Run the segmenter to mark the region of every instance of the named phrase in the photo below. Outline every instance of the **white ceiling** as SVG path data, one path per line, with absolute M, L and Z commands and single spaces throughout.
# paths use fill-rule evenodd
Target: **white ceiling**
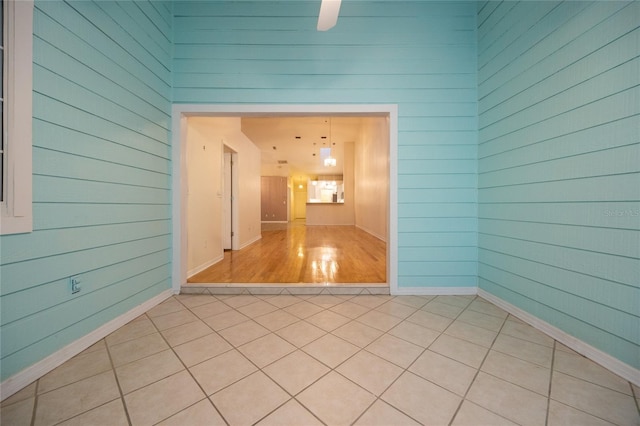
M 242 117 L 241 122 L 241 130 L 262 152 L 262 173 L 291 176 L 297 181 L 301 181 L 317 175 L 334 175 L 343 173 L 343 150 L 345 142 L 356 142 L 360 130 L 362 119 L 358 117 Z M 337 163 L 335 167 L 325 167 L 320 156 L 320 148 L 331 148 L 331 156 L 335 158 Z M 284 160 L 287 164 L 279 164 Z

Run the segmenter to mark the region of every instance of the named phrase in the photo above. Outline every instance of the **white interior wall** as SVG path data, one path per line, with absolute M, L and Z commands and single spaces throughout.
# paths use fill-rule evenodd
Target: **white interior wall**
M 188 243 L 187 256 L 189 277 L 223 258 L 222 238 L 222 152 L 220 140 L 220 136 L 212 134 L 195 119 L 189 119 L 187 131 L 187 176 L 188 186 L 187 209 L 188 231 L 187 239 Z
M 389 119 L 385 117 L 365 117 L 361 129 L 360 140 L 356 143 L 355 162 L 355 225 L 361 229 L 385 241 L 387 240 L 388 207 L 389 187 L 389 155 L 381 155 L 381 153 L 389 153 Z
M 222 215 L 222 156 L 225 145 L 238 154 L 234 167 L 238 182 L 234 183 L 238 193 L 236 207 L 233 214 L 239 249 L 261 238 L 260 228 L 260 151 L 240 130 L 240 117 L 189 117 L 187 127 L 187 173 L 188 181 L 187 224 L 188 276 L 209 266 L 222 259 L 224 254 L 222 243 L 223 220 Z
M 238 178 L 237 186 L 238 202 L 234 214 L 234 219 L 237 223 L 238 241 L 238 250 L 262 238 L 261 237 L 261 220 L 260 216 L 261 188 L 260 175 L 261 155 L 260 150 L 240 131 L 240 117 L 232 118 L 218 118 L 214 120 L 224 120 L 231 126 L 229 133 L 225 134 L 224 143 L 237 153 L 237 164 L 233 164 Z
M 302 188 L 300 188 L 296 185 L 294 186 L 293 209 L 294 213 L 293 216 L 294 220 L 297 219 L 306 219 L 306 209 L 307 191 L 307 187 L 306 183 L 301 183 L 298 185 L 302 185 Z

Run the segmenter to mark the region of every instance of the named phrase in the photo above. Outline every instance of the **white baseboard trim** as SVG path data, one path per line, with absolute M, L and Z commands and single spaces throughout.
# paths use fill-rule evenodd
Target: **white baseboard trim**
M 397 289 L 393 290 L 391 294 L 396 295 L 477 295 L 477 287 L 398 287 Z
M 209 261 L 190 270 L 187 273 L 188 278 L 190 278 L 194 275 L 198 273 L 223 260 L 224 258 L 224 252 L 222 255 L 215 258 Z
M 261 233 L 254 238 L 243 243 L 238 249 L 239 250 L 240 250 L 262 239 Z
M 633 367 L 575 337 L 523 310 L 482 289 L 478 289 L 478 295 L 520 319 L 566 346 L 597 363 L 605 368 L 640 387 L 640 370 Z
M 359 225 L 355 225 L 356 227 L 357 228 L 375 237 L 384 242 L 386 242 L 386 235 L 380 235 L 377 233 L 372 231 L 365 227 L 363 227 Z
M 0 384 L 0 400 L 4 400 L 46 374 L 107 336 L 111 333 L 165 300 L 173 295 L 172 289 L 167 289 L 158 295 L 146 301 L 84 336 L 43 359 L 8 378 Z
M 188 279 L 197 274 L 201 272 L 224 259 L 224 252 L 222 255 L 215 258 L 207 262 L 192 269 L 187 272 L 187 279 Z M 238 248 L 233 250 L 240 250 L 258 241 L 262 238 L 261 234 L 252 239 L 244 243 Z

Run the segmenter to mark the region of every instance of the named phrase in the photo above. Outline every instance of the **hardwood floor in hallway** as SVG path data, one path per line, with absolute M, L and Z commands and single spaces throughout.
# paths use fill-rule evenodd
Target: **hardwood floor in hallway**
M 285 224 L 262 224 L 262 239 L 238 251 L 226 251 L 223 260 L 190 278 L 187 283 L 386 283 L 386 243 L 354 226 L 306 226 L 302 220 Z

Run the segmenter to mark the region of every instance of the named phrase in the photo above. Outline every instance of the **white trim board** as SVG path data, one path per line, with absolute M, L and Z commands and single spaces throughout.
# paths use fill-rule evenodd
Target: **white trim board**
M 190 278 L 200 272 L 201 272 L 224 259 L 224 254 L 222 254 L 222 255 L 204 263 L 204 264 L 198 266 L 188 271 L 187 274 L 188 278 Z
M 238 247 L 238 250 L 240 250 L 247 247 L 252 244 L 258 241 L 262 238 L 261 234 L 259 235 L 253 239 L 246 242 L 242 245 Z
M 365 227 L 359 226 L 360 225 L 355 225 L 356 227 L 357 228 L 382 241 L 386 243 L 386 236 L 382 235 L 378 235 L 377 233 L 373 232 Z
M 186 168 L 186 130 L 186 118 L 191 117 L 208 117 L 287 116 L 305 116 L 322 115 L 345 116 L 389 116 L 389 204 L 388 209 L 387 280 L 391 294 L 397 294 L 398 255 L 397 238 L 397 182 L 398 104 L 172 104 L 172 216 L 173 220 L 172 261 L 172 287 L 175 293 L 179 293 L 182 286 L 186 284 L 188 275 L 187 254 L 183 247 L 187 247 L 186 200 L 187 189 Z
M 477 287 L 398 287 L 393 295 L 431 295 L 435 296 L 442 295 L 477 295 Z
M 605 368 L 640 387 L 640 370 L 633 367 L 608 354 L 565 332 L 554 326 L 482 289 L 478 289 L 478 296 L 483 298 L 529 324 L 552 338 L 593 361 Z
M 6 21 L 4 38 L 5 72 L 4 77 L 6 81 L 4 108 L 7 113 L 3 131 L 8 139 L 6 146 L 4 175 L 5 194 L 4 201 L 0 202 L 0 234 L 6 235 L 33 232 L 33 172 L 33 156 L 32 152 L 33 142 L 33 133 L 32 129 L 33 113 L 32 93 L 33 89 L 33 30 L 34 0 L 4 2 L 3 7 Z
M 43 359 L 8 378 L 0 384 L 0 400 L 4 400 L 22 389 L 107 336 L 113 332 L 173 295 L 173 291 L 168 289 L 121 315 Z
M 315 283 L 311 284 L 300 284 L 292 283 L 288 284 L 274 283 L 191 283 L 182 288 L 182 294 L 229 294 L 238 295 L 242 294 L 261 295 L 322 295 L 326 294 L 335 295 L 389 295 L 389 288 L 386 284 L 376 283 L 332 283 L 328 285 Z

